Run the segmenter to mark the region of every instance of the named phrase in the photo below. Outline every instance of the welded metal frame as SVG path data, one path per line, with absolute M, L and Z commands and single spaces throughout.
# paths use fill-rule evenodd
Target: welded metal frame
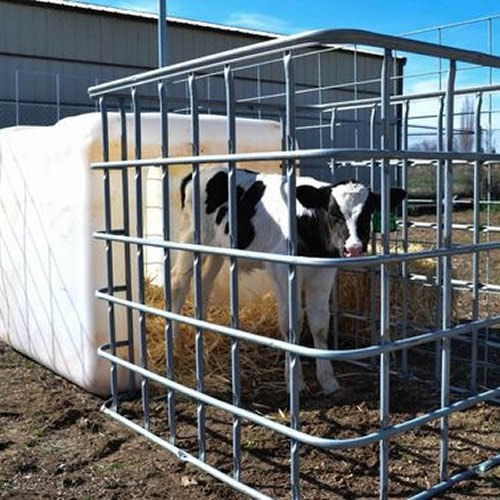
M 500 69 L 500 57 L 390 36 L 352 30 L 327 30 L 276 39 L 166 67 L 89 88 L 90 97 L 99 98 L 103 128 L 103 161 L 94 163 L 91 168 L 103 171 L 105 228 L 93 235 L 106 244 L 107 285 L 95 294 L 108 305 L 109 343 L 99 348 L 99 355 L 111 362 L 111 401 L 102 407 L 105 413 L 185 460 L 242 492 L 256 498 L 268 497 L 241 481 L 241 419 L 246 420 L 273 430 L 290 439 L 290 485 L 292 498 L 300 498 L 299 445 L 306 444 L 327 449 L 350 448 L 378 442 L 380 446 L 380 498 L 387 498 L 389 493 L 389 439 L 433 420 L 440 420 L 440 483 L 415 498 L 427 498 L 476 472 L 500 464 L 500 455 L 453 477 L 448 476 L 448 415 L 479 403 L 500 397 L 500 386 L 477 392 L 476 380 L 472 382 L 473 394 L 450 404 L 450 341 L 471 334 L 474 344 L 479 329 L 500 324 L 500 314 L 479 320 L 476 311 L 470 324 L 453 325 L 451 321 L 451 291 L 456 282 L 451 276 L 451 258 L 456 255 L 472 254 L 476 263 L 480 253 L 500 248 L 500 242 L 479 243 L 479 200 L 474 196 L 474 241 L 471 245 L 452 246 L 453 161 L 459 159 L 474 162 L 475 195 L 477 191 L 477 172 L 481 163 L 500 160 L 500 155 L 479 152 L 480 121 L 476 117 L 476 151 L 471 153 L 453 152 L 453 102 L 460 90 L 455 89 L 456 62 L 462 61 Z M 322 259 L 297 256 L 297 241 L 295 207 L 295 179 L 298 159 L 329 159 L 332 172 L 341 161 L 366 161 L 371 165 L 373 187 L 375 170 L 380 168 L 382 201 L 381 254 L 345 259 Z M 384 49 L 379 98 L 346 102 L 320 102 L 309 109 L 332 114 L 320 124 L 335 133 L 336 111 L 343 109 L 371 108 L 371 148 L 325 148 L 296 150 L 296 97 L 293 70 L 294 52 L 308 48 L 343 43 L 372 46 Z M 379 337 L 372 319 L 372 346 L 350 349 L 322 350 L 299 345 L 297 327 L 297 266 L 351 268 L 361 266 L 374 270 L 371 280 L 381 279 Z M 348 439 L 325 438 L 301 432 L 297 361 L 298 356 L 347 361 L 378 358 L 380 378 L 380 426 L 376 432 Z M 289 211 L 288 224 L 287 255 L 237 250 L 236 183 L 235 170 L 237 162 L 272 159 L 283 161 Z M 433 56 L 450 62 L 446 91 L 431 93 L 443 100 L 438 135 L 442 137 L 444 117 L 445 145 L 437 152 L 409 151 L 405 137 L 400 148 L 395 145 L 393 104 L 404 104 L 403 127 L 407 128 L 408 110 L 411 100 L 422 96 L 391 96 L 393 57 L 396 50 Z M 282 151 L 255 153 L 236 153 L 234 73 L 240 66 L 267 55 L 282 57 L 284 80 L 284 146 Z M 418 252 L 391 254 L 389 250 L 391 161 L 396 160 L 402 165 L 402 181 L 406 186 L 408 163 L 416 158 L 438 161 L 439 185 L 444 184 L 443 213 L 438 209 L 443 232 L 437 231 L 437 248 Z M 267 338 L 240 329 L 238 318 L 238 263 L 239 259 L 254 259 L 285 264 L 288 268 L 288 341 Z M 411 261 L 427 257 L 438 259 L 440 263 L 436 281 L 441 290 L 440 324 L 437 329 L 392 340 L 389 334 L 390 319 L 389 294 L 390 278 L 389 263 L 402 264 L 404 279 L 413 279 L 406 266 Z M 290 425 L 285 425 L 243 408 L 240 404 L 239 344 L 244 340 L 283 351 L 289 358 L 290 402 Z M 435 343 L 439 344 L 441 408 L 397 424 L 389 424 L 391 354 L 401 351 L 404 360 L 409 348 Z M 201 241 L 199 172 L 208 163 L 227 163 L 229 167 L 229 248 L 210 247 Z M 203 72 L 222 71 L 224 76 L 228 147 L 226 154 L 200 155 L 197 85 Z M 207 254 L 224 256 L 230 259 L 231 326 L 217 325 L 202 319 L 201 257 Z M 168 209 L 169 167 L 173 164 L 192 165 L 193 183 L 194 243 L 181 243 L 170 240 Z M 203 329 L 231 338 L 232 403 L 223 401 L 204 393 Z M 183 79 L 188 83 L 191 121 L 192 156 L 170 158 L 167 136 L 168 83 Z M 207 463 L 205 448 L 205 409 L 208 404 L 233 415 L 233 465 L 231 474 L 226 474 Z M 122 141 L 122 159 L 109 162 L 108 101 L 130 91 L 135 124 L 135 159 L 128 159 Z M 173 249 L 193 252 L 195 313 L 193 318 L 172 312 L 168 307 L 170 296 L 170 253 Z M 157 83 L 163 140 L 160 158 L 141 160 L 141 139 L 139 89 L 145 83 Z M 162 170 L 162 197 L 164 205 L 163 237 L 158 239 L 145 238 L 143 228 L 142 169 L 151 165 Z M 196 328 L 196 389 L 189 388 L 174 380 L 172 322 L 182 322 Z M 110 174 L 114 169 L 122 172 L 124 214 L 128 192 L 125 182 L 129 168 L 135 170 L 136 232 L 133 236 L 129 228 L 114 230 L 111 214 Z M 156 309 L 144 303 L 144 250 L 146 246 L 161 248 L 164 254 L 165 309 Z M 197 403 L 198 457 L 176 445 L 175 394 L 185 395 Z M 166 319 L 166 377 L 152 372 L 147 367 L 145 326 L 146 313 Z M 118 365 L 130 371 L 131 390 L 136 377 L 140 377 L 144 419 L 142 426 L 120 414 L 116 375 Z M 167 389 L 166 412 L 169 428 L 168 440 L 156 435 L 149 428 L 149 384 L 151 380 Z M 138 272 L 137 301 L 132 299 L 130 284 L 114 284 L 112 247 L 121 244 L 125 250 L 128 281 L 131 275 L 131 248 L 136 249 L 136 264 Z M 115 310 L 116 306 L 125 307 L 130 319 L 133 310 L 137 313 L 141 358 L 138 364 L 134 359 L 131 347 L 133 328 L 128 324 L 128 340 L 116 341 Z M 381 121 L 381 149 L 374 148 L 375 127 L 377 110 Z M 480 286 L 476 264 L 471 288 L 476 304 Z M 128 360 L 116 356 L 117 347 L 129 347 Z M 405 202 L 402 223 L 407 234 L 408 208 Z M 124 111 L 120 106 L 124 140 Z M 474 89 L 481 94 L 495 89 Z M 478 97 L 476 116 L 480 115 L 480 101 Z M 255 99 L 262 106 L 262 95 Z M 408 369 L 403 360 L 403 373 Z

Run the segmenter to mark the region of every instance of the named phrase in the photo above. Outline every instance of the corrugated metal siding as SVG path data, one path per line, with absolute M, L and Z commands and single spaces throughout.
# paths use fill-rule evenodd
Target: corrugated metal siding
M 47 4 L 31 4 L 0 0 L 0 66 L 2 73 L 0 80 L 0 127 L 15 124 L 17 119 L 26 124 L 49 124 L 64 116 L 92 110 L 95 104 L 87 98 L 87 86 L 136 73 L 157 66 L 157 26 L 155 20 L 77 9 L 58 8 Z M 357 81 L 380 78 L 381 58 L 370 54 L 336 50 L 311 57 L 295 59 L 294 70 L 298 92 L 297 104 L 310 104 L 354 98 L 355 61 Z M 170 22 L 167 34 L 169 62 L 174 63 L 260 41 L 263 37 Z M 237 98 L 255 97 L 258 93 L 257 75 L 260 79 L 260 93 L 264 102 L 283 104 L 283 97 L 265 98 L 283 92 L 283 65 L 279 56 L 272 56 L 278 61 L 259 67 L 240 70 L 235 73 Z M 223 75 L 219 75 L 203 79 L 199 83 L 199 98 L 224 101 Z M 298 138 L 302 147 L 330 146 L 329 128 L 320 129 L 299 131 Z M 337 147 L 354 145 L 356 125 L 352 124 L 353 112 L 339 114 L 340 118 L 351 120 L 336 127 Z M 359 98 L 380 94 L 378 82 L 355 86 Z M 358 126 L 358 146 L 368 146 L 368 126 L 362 123 Z M 186 84 L 181 83 L 169 89 L 169 97 L 187 98 Z M 259 116 L 280 120 L 279 112 L 272 110 L 259 113 L 254 109 L 244 111 L 249 116 Z M 311 125 L 318 119 L 298 114 L 298 126 Z M 222 112 L 225 107 L 212 105 L 205 111 Z M 140 88 L 140 95 L 156 92 L 153 88 Z M 334 86 L 321 92 L 308 92 L 321 86 Z M 313 162 L 309 166 L 319 176 L 318 165 Z M 328 123 L 331 114 L 323 113 L 324 123 Z M 56 100 L 59 104 L 58 112 L 53 109 Z M 179 103 L 178 108 L 181 112 L 185 104 Z M 367 112 L 357 116 L 368 118 Z
M 0 38 L 0 50 L 13 54 L 89 61 L 110 64 L 137 66 L 154 66 L 156 62 L 155 23 L 140 20 L 116 18 L 71 10 L 56 9 L 47 5 L 0 2 L 0 23 L 2 34 Z

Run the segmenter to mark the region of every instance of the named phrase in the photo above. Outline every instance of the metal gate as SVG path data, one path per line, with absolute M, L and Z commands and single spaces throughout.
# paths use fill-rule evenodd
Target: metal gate
M 105 413 L 241 492 L 257 498 L 268 498 L 268 494 L 245 481 L 245 470 L 241 463 L 243 424 L 271 430 L 289 440 L 289 483 L 292 498 L 301 497 L 301 445 L 332 450 L 379 444 L 379 497 L 388 498 L 391 440 L 434 420 L 439 422 L 439 480 L 415 497 L 426 498 L 500 462 L 499 454 L 470 469 L 449 475 L 449 415 L 474 405 L 500 398 L 499 361 L 500 284 L 493 265 L 500 249 L 500 227 L 492 222 L 495 211 L 491 191 L 481 194 L 481 179 L 494 176 L 500 157 L 485 146 L 483 130 L 486 117 L 496 117 L 493 107 L 485 109 L 483 96 L 494 96 L 500 89 L 500 84 L 459 85 L 457 75 L 475 68 L 500 68 L 500 58 L 490 55 L 356 30 L 329 30 L 284 37 L 174 65 L 93 87 L 88 91 L 100 104 L 103 132 L 103 160 L 91 167 L 103 171 L 105 228 L 94 235 L 106 246 L 107 284 L 95 294 L 107 304 L 110 342 L 98 350 L 111 363 L 111 399 L 104 407 Z M 262 160 L 278 160 L 287 182 L 287 200 L 295 200 L 295 178 L 299 170 L 320 173 L 323 178 L 354 177 L 368 181 L 382 196 L 379 233 L 373 234 L 372 255 L 346 259 L 325 259 L 297 256 L 297 243 L 292 229 L 286 256 L 206 246 L 200 239 L 200 227 L 194 227 L 194 244 L 183 244 L 170 239 L 169 168 L 173 165 L 191 165 L 195 190 L 205 164 L 222 163 L 229 165 L 230 241 L 236 233 L 235 166 Z M 352 437 L 316 436 L 301 429 L 302 398 L 298 394 L 296 360 L 298 356 L 359 364 L 363 369 L 379 375 L 378 429 Z M 369 307 L 361 310 L 359 303 L 349 312 L 339 305 L 337 290 L 332 295 L 333 349 L 319 350 L 300 344 L 297 329 L 297 266 L 336 267 L 342 272 L 365 276 L 370 287 Z M 261 336 L 239 328 L 238 264 L 247 259 L 280 262 L 288 266 L 289 337 L 287 342 Z M 194 259 L 195 310 L 199 312 L 201 255 L 218 254 L 230 261 L 230 326 L 211 323 L 195 313 L 194 317 L 176 314 L 169 309 L 171 251 L 192 251 Z M 241 397 L 240 348 L 247 342 L 290 354 L 289 423 L 244 407 Z M 231 339 L 230 398 L 208 395 L 204 383 L 204 330 Z M 235 124 L 238 116 L 276 119 L 283 125 L 283 148 L 275 152 L 236 153 Z M 439 404 L 435 408 L 415 410 L 418 415 L 394 423 L 391 419 L 391 381 L 401 377 L 439 387 Z M 345 83 L 324 78 L 325 55 L 337 51 L 341 45 L 350 47 L 354 61 L 359 50 L 380 58 L 380 77 L 364 80 L 355 75 Z M 162 143 L 160 158 L 141 159 L 141 87 L 157 84 Z M 183 322 L 195 327 L 195 387 L 189 387 L 174 379 L 172 322 Z M 232 464 L 211 463 L 206 447 L 206 409 L 215 408 L 232 417 Z M 144 237 L 143 170 L 152 167 L 162 172 L 163 237 Z M 411 195 L 395 220 L 388 210 L 388 190 L 395 182 L 412 193 L 412 183 L 426 175 L 434 187 L 433 202 L 428 220 L 419 219 Z M 199 114 L 201 110 L 227 116 L 227 153 L 207 155 L 199 151 Z M 409 57 L 418 57 L 424 67 L 439 65 L 439 77 L 446 71 L 446 86 L 414 94 L 406 92 L 407 78 L 397 65 Z M 149 246 L 163 251 L 165 306 L 164 310 L 145 303 L 145 250 Z M 192 155 L 169 157 L 167 113 L 175 111 L 190 115 Z M 165 372 L 160 374 L 148 369 L 146 315 L 165 318 Z M 188 446 L 179 445 L 177 404 L 180 397 L 196 402 L 196 443 Z M 108 121 L 110 111 L 118 112 L 122 122 L 121 161 L 109 161 Z M 136 419 L 121 411 L 121 400 L 135 391 L 135 378 L 139 377 L 143 417 Z M 433 290 L 435 301 L 430 318 L 412 317 L 410 303 L 428 290 Z M 457 169 L 464 169 L 472 184 L 472 197 L 457 200 L 454 190 Z M 164 401 L 166 430 L 152 429 L 149 405 Z M 133 105 L 135 158 L 127 158 L 126 109 Z M 297 89 L 293 75 L 298 69 L 317 72 L 317 85 Z M 459 117 L 467 113 L 456 108 L 462 96 L 472 96 L 472 128 L 462 127 Z M 130 372 L 130 394 L 117 393 L 117 371 L 122 368 Z M 351 146 L 339 148 L 338 137 L 344 126 L 354 132 Z M 117 340 L 116 315 L 126 314 L 126 340 Z M 456 208 L 467 202 L 470 206 L 470 222 L 455 221 Z M 414 139 L 423 131 L 434 138 L 433 147 L 420 148 Z M 273 92 L 263 93 L 261 84 L 272 75 L 282 81 Z M 412 264 L 429 258 L 433 265 L 430 274 L 413 270 Z M 121 193 L 119 218 L 111 208 L 113 187 Z M 466 135 L 472 137 L 471 150 L 463 150 L 456 139 Z M 116 265 L 122 265 L 126 283 L 115 282 Z M 289 203 L 289 225 L 295 225 L 294 203 Z M 150 395 L 151 383 L 165 390 L 160 396 Z M 411 245 L 416 230 L 422 246 L 415 250 Z M 458 315 L 454 311 L 457 296 L 463 309 Z M 359 89 L 370 89 L 374 97 L 365 97 Z M 471 235 L 470 242 L 457 237 L 460 232 Z M 133 190 L 129 185 L 129 171 L 135 174 Z M 134 358 L 134 347 L 140 344 L 140 359 Z M 395 279 L 402 285 L 394 297 Z M 119 355 L 120 348 L 128 348 L 127 355 Z M 195 200 L 194 211 L 202 209 Z

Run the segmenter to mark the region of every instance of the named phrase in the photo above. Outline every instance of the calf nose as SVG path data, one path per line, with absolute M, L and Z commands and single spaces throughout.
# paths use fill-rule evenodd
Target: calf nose
M 353 245 L 351 246 L 346 246 L 344 250 L 344 253 L 345 257 L 356 257 L 361 255 L 362 253 L 362 245 Z

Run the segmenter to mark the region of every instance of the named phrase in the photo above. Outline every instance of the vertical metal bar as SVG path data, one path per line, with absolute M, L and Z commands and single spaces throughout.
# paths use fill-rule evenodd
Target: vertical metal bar
M 403 281 L 402 314 L 402 337 L 406 339 L 408 331 L 409 297 L 409 292 L 408 287 L 410 286 L 408 264 L 407 262 L 402 262 L 402 277 Z M 403 251 L 408 254 L 409 245 L 408 216 L 408 203 L 407 198 L 404 198 L 402 208 L 402 218 L 403 226 L 402 230 L 403 246 Z M 403 107 L 402 138 L 402 150 L 408 151 L 408 125 L 410 106 L 410 100 L 405 100 Z M 402 188 L 407 191 L 408 189 L 408 161 L 405 157 L 402 161 Z M 408 374 L 408 349 L 403 349 L 401 357 L 402 371 L 406 377 Z
M 257 64 L 256 69 L 256 75 L 257 95 L 257 103 L 261 103 L 262 90 L 261 73 L 261 66 Z M 261 119 L 262 117 L 262 110 L 260 106 L 259 105 L 258 114 L 258 118 Z
M 358 51 L 356 43 L 354 46 L 353 59 L 353 70 L 354 90 L 353 94 L 354 100 L 358 100 Z M 358 125 L 359 113 L 358 108 L 354 108 L 354 148 L 359 149 L 359 123 Z M 356 180 L 359 180 L 358 175 L 358 170 L 356 167 Z
M 122 178 L 122 203 L 123 225 L 124 235 L 131 236 L 130 225 L 130 210 L 129 197 L 128 168 L 124 167 L 121 172 Z M 119 107 L 121 130 L 121 160 L 124 161 L 128 159 L 127 120 L 124 99 L 119 99 Z M 124 257 L 125 273 L 126 299 L 132 301 L 132 282 L 131 259 L 131 251 L 129 243 L 124 243 Z M 133 323 L 133 312 L 131 308 L 127 308 L 126 314 L 128 359 L 130 363 L 135 363 L 135 357 Z M 133 371 L 129 371 L 129 395 L 135 394 L 136 389 L 136 377 Z
M 338 146 L 336 142 L 337 138 L 336 134 L 337 120 L 337 109 L 333 108 L 331 111 L 330 130 L 330 135 L 331 147 L 334 148 Z M 335 182 L 335 176 L 336 168 L 335 159 L 333 156 L 330 160 L 330 178 L 331 182 Z
M 381 86 L 381 116 L 382 126 L 381 149 L 391 149 L 391 141 L 390 76 L 392 64 L 392 51 L 385 48 L 382 67 Z M 389 224 L 390 190 L 391 178 L 389 161 L 384 159 L 382 163 L 381 182 L 381 233 L 383 254 L 389 254 L 389 249 L 390 223 Z M 387 264 L 381 264 L 380 291 L 380 345 L 390 342 L 390 319 L 389 270 Z M 390 353 L 381 353 L 380 358 L 380 425 L 381 431 L 389 425 L 389 399 Z M 380 439 L 380 467 L 379 471 L 380 487 L 380 498 L 385 500 L 388 496 L 388 475 L 389 443 L 388 438 Z
M 167 65 L 168 58 L 167 55 L 167 10 L 166 6 L 167 0 L 158 0 L 158 66 L 163 67 Z
M 135 167 L 136 214 L 136 232 L 138 237 L 142 238 L 144 233 L 143 222 L 143 204 L 142 171 L 141 167 Z M 139 99 L 136 88 L 133 88 L 131 92 L 134 115 L 135 159 L 141 159 L 142 153 L 141 114 Z M 145 279 L 144 270 L 144 245 L 139 244 L 137 247 L 137 265 L 138 287 L 138 302 L 144 305 L 145 301 L 144 283 Z M 146 320 L 145 313 L 139 311 L 140 363 L 142 367 L 147 369 L 148 362 L 147 357 Z M 141 386 L 142 402 L 144 421 L 144 428 L 149 429 L 150 422 L 149 399 L 149 381 L 147 377 L 141 376 Z
M 161 156 L 166 159 L 169 154 L 169 139 L 168 116 L 167 89 L 166 84 L 163 80 L 158 83 L 158 91 L 160 108 L 161 130 Z M 161 186 L 162 192 L 162 223 L 163 239 L 166 241 L 170 240 L 170 193 L 169 170 L 165 164 L 162 168 Z M 164 334 L 165 342 L 165 358 L 167 379 L 174 380 L 174 349 L 173 328 L 172 321 L 167 319 L 165 323 L 165 330 Z M 170 250 L 164 247 L 163 258 L 163 275 L 165 302 L 165 309 L 171 308 L 172 301 L 171 286 L 171 272 L 172 262 Z M 176 402 L 175 393 L 170 387 L 167 392 L 167 414 L 169 429 L 169 442 L 174 445 L 176 440 L 176 427 L 175 406 Z
M 330 303 L 331 307 L 331 322 L 333 333 L 333 349 L 339 349 L 339 314 L 338 291 L 338 280 L 335 280 L 331 293 Z M 330 130 L 330 146 L 335 149 L 336 146 L 336 136 L 337 114 L 336 108 L 331 109 Z M 330 182 L 335 182 L 335 159 L 333 156 L 330 160 Z
M 371 344 L 374 345 L 377 343 L 377 301 L 376 294 L 377 278 L 374 266 L 370 266 L 370 317 L 370 326 Z M 375 149 L 375 140 L 377 105 L 373 105 L 370 114 L 370 149 Z M 370 161 L 370 188 L 373 193 L 375 190 L 375 184 L 376 162 L 373 157 Z M 371 252 L 374 256 L 376 253 L 376 239 L 377 239 L 375 231 L 372 231 L 371 236 Z M 375 363 L 375 358 L 372 358 L 371 362 Z
M 290 51 L 286 51 L 283 60 L 284 64 L 286 111 L 285 123 L 286 131 L 286 149 L 290 151 L 295 149 L 295 86 L 292 55 Z M 296 198 L 296 166 L 294 160 L 286 160 L 287 201 L 288 207 L 288 226 L 287 249 L 288 255 L 297 255 Z M 290 264 L 288 268 L 288 343 L 298 343 L 297 321 L 298 289 L 296 265 Z M 298 364 L 300 360 L 296 354 L 290 354 L 289 360 L 290 422 L 291 429 L 300 429 L 299 415 Z M 300 442 L 291 439 L 290 472 L 292 498 L 297 500 L 300 496 L 299 443 Z
M 438 73 L 439 85 L 439 90 L 443 89 L 442 88 L 442 58 L 438 58 L 438 69 L 439 75 Z M 438 44 L 442 46 L 442 28 L 438 26 Z
M 110 234 L 112 230 L 111 188 L 111 182 L 110 177 L 111 173 L 109 169 L 103 169 L 104 199 L 104 207 L 105 229 L 106 233 Z M 104 97 L 99 98 L 101 113 L 102 137 L 102 143 L 103 161 L 109 161 L 109 132 L 107 108 Z M 106 263 L 107 285 L 107 293 L 114 296 L 113 259 L 113 253 L 112 242 L 108 240 L 106 243 Z M 107 308 L 108 330 L 111 351 L 112 355 L 116 355 L 116 329 L 114 307 L 113 302 L 108 302 Z M 118 408 L 117 368 L 116 363 L 111 362 L 110 373 L 111 394 L 113 402 L 112 404 L 115 412 Z
M 207 101 L 210 102 L 211 102 L 212 98 L 211 93 L 211 77 L 209 76 L 206 77 L 207 93 Z M 207 113 L 210 114 L 211 114 L 211 109 L 212 109 L 210 105 L 208 105 L 207 109 Z
M 229 65 L 226 65 L 224 71 L 226 102 L 227 126 L 228 154 L 236 153 L 236 129 L 234 83 L 234 76 Z M 229 161 L 228 166 L 228 211 L 230 248 L 238 248 L 237 205 L 237 173 L 235 161 Z M 239 328 L 239 305 L 238 282 L 238 263 L 236 257 L 230 256 L 230 302 L 231 328 Z M 240 354 L 239 341 L 231 337 L 231 367 L 232 389 L 232 398 L 234 406 L 240 406 L 241 402 L 240 361 Z M 240 461 L 241 419 L 233 415 L 233 478 L 240 481 Z
M 192 153 L 194 157 L 200 154 L 199 122 L 197 83 L 194 74 L 190 74 L 188 80 L 191 115 L 191 125 Z M 198 163 L 193 163 L 192 171 L 193 197 L 194 243 L 201 244 L 201 217 L 200 194 L 200 169 Z M 195 319 L 203 319 L 202 303 L 202 279 L 201 281 L 202 255 L 198 252 L 194 252 L 193 257 L 194 272 L 193 273 L 194 277 Z M 198 391 L 204 392 L 204 385 L 203 332 L 200 328 L 196 328 L 195 339 L 196 383 Z M 199 451 L 199 459 L 205 462 L 206 448 L 205 425 L 205 407 L 203 403 L 197 402 L 197 424 Z
M 444 212 L 443 243 L 445 247 L 450 247 L 452 243 L 452 214 L 453 206 L 452 202 L 453 190 L 453 167 L 452 160 L 445 160 L 444 192 Z M 454 95 L 456 68 L 456 60 L 450 60 L 447 85 L 445 97 L 446 113 L 446 152 L 452 151 L 453 147 Z M 452 290 L 451 279 L 451 266 L 452 260 L 450 256 L 444 256 L 443 261 L 443 282 L 442 329 L 448 329 L 451 325 L 451 294 Z M 450 369 L 450 356 L 451 342 L 449 338 L 441 340 L 441 406 L 446 407 L 449 403 Z M 448 418 L 445 416 L 440 419 L 440 481 L 448 480 Z
M 317 83 L 318 91 L 318 103 L 320 106 L 323 102 L 322 89 L 322 75 L 321 56 L 321 52 L 319 52 L 316 57 L 317 61 L 317 69 L 318 79 Z M 319 129 L 318 127 L 319 135 L 319 140 L 318 144 L 320 148 L 323 148 L 323 114 L 321 111 L 319 114 Z
M 99 109 L 99 104 L 98 100 L 95 100 L 95 105 L 94 103 L 93 109 L 97 112 Z M 98 85 L 99 81 L 98 78 L 95 78 L 94 81 L 94 85 Z
M 287 139 L 286 135 L 285 118 L 281 112 L 280 117 L 280 125 L 282 134 L 281 139 L 281 148 L 283 151 L 286 150 Z M 285 160 L 282 160 L 280 166 L 282 175 L 285 175 L 286 169 Z
M 401 112 L 402 104 L 397 104 L 394 109 L 393 112 L 394 117 L 392 131 L 392 143 L 395 149 L 399 149 L 401 146 L 398 124 L 399 124 L 399 119 Z M 398 93 L 398 87 L 400 84 L 400 75 L 398 71 L 398 56 L 396 50 L 393 55 L 392 82 L 392 95 L 402 94 L 402 86 Z M 395 167 L 396 171 L 394 180 L 398 186 L 401 185 L 400 170 L 397 164 Z
M 492 223 L 491 217 L 492 185 L 492 163 L 489 163 L 487 169 L 487 209 L 486 222 L 489 227 Z M 483 385 L 488 386 L 488 376 L 489 340 L 488 342 L 490 328 L 486 328 L 484 342 L 483 355 L 484 365 L 482 381 Z M 489 93 L 488 120 L 488 125 L 490 148 L 490 152 L 493 148 L 493 93 Z M 488 18 L 488 54 L 493 55 L 493 25 L 492 18 Z M 485 279 L 486 283 L 490 283 L 491 261 L 489 251 L 485 253 Z M 489 84 L 493 85 L 493 69 L 490 65 L 489 70 Z M 490 294 L 487 294 L 486 306 L 486 310 L 489 315 L 490 312 Z M 486 242 L 491 243 L 491 232 L 486 232 Z
M 440 249 L 443 245 L 443 192 L 444 162 L 438 159 L 436 166 L 436 247 Z M 444 127 L 444 97 L 440 97 L 437 118 L 437 128 L 436 145 L 438 153 L 444 151 L 443 133 Z M 435 342 L 435 355 L 434 378 L 437 384 L 440 378 L 441 369 L 440 346 L 440 342 Z M 438 291 L 442 290 L 442 279 L 443 257 L 438 257 L 436 263 L 436 284 Z M 437 292 L 436 307 L 436 326 L 439 327 L 442 323 L 442 294 Z
M 480 233 L 479 229 L 480 223 L 480 200 L 481 192 L 480 188 L 481 184 L 480 179 L 481 163 L 476 160 L 473 167 L 473 244 L 478 245 L 480 241 Z M 479 277 L 480 255 L 478 251 L 474 251 L 472 258 L 472 297 L 473 301 L 472 310 L 472 320 L 477 321 L 479 317 Z M 472 343 L 471 348 L 471 366 L 470 389 L 473 393 L 477 392 L 477 381 L 478 331 L 476 327 L 472 331 L 471 339 Z M 481 119 L 482 93 L 478 93 L 476 97 L 476 103 L 474 121 L 474 151 L 479 154 L 481 150 Z

